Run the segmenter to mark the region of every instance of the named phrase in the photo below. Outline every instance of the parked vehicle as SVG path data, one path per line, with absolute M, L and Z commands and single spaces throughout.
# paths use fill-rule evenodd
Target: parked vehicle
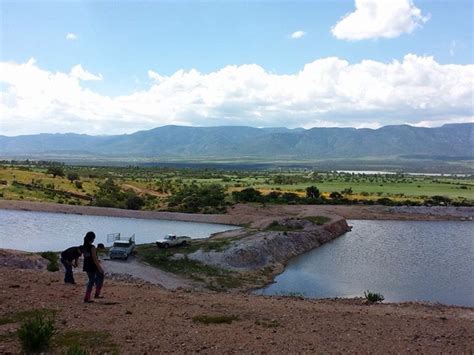
M 135 248 L 135 237 L 134 233 L 130 238 L 122 239 L 119 232 L 114 234 L 108 234 L 108 241 L 112 240 L 113 244 L 109 251 L 109 255 L 110 259 L 122 259 L 126 260 L 133 252 Z
M 183 246 L 189 244 L 191 240 L 191 238 L 187 236 L 166 235 L 164 239 L 162 240 L 157 240 L 156 243 L 157 247 L 162 248 L 167 248 L 177 246 Z

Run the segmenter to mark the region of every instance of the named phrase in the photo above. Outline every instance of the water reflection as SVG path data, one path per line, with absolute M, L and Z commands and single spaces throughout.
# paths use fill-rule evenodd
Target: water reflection
M 215 224 L 143 219 L 96 216 L 89 216 L 69 214 L 0 210 L 0 248 L 13 249 L 28 251 L 62 250 L 70 246 L 81 244 L 83 237 L 87 231 L 92 230 L 97 234 L 96 243 L 107 243 L 107 234 L 117 232 L 125 236 L 136 233 L 136 242 L 140 244 L 153 242 L 167 234 L 187 235 L 193 238 L 204 238 L 213 233 L 238 228 L 233 226 Z
M 258 293 L 277 294 L 299 293 L 313 298 L 362 296 L 365 289 L 382 293 L 388 301 L 401 301 L 420 300 L 470 306 L 474 306 L 474 261 L 472 257 L 474 250 L 474 225 L 470 222 L 428 222 L 406 221 L 348 221 L 354 227 L 352 231 L 337 239 L 291 261 L 284 272 L 276 278 L 276 282 Z

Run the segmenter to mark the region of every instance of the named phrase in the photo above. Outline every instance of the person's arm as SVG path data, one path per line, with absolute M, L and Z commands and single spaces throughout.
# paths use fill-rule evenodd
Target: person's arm
M 104 272 L 102 266 L 100 265 L 100 261 L 99 261 L 97 256 L 96 249 L 97 248 L 93 247 L 92 246 L 91 251 L 92 258 L 97 268 L 99 273 L 104 274 Z
M 73 265 L 75 267 L 79 266 L 78 265 L 78 261 L 79 257 L 77 257 L 73 262 L 72 266 Z

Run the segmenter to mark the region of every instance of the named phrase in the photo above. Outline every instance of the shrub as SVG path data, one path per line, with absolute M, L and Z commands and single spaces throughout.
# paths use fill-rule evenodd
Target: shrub
M 74 346 L 70 347 L 68 350 L 62 353 L 64 355 L 88 355 L 91 353 L 77 345 Z
M 384 300 L 384 296 L 382 294 L 369 291 L 369 290 L 365 291 L 364 292 L 364 296 L 366 300 L 370 303 L 376 303 L 381 302 Z
M 109 207 L 125 209 L 139 210 L 145 203 L 144 199 L 132 191 L 122 191 L 119 185 L 116 184 L 113 179 L 109 178 L 103 182 L 98 184 L 99 189 L 94 197 L 95 198 L 92 204 L 99 207 Z
M 48 271 L 53 272 L 59 271 L 58 257 L 57 253 L 49 251 L 47 252 L 45 252 L 41 253 L 41 256 L 49 261 L 47 268 Z
M 261 201 L 261 193 L 260 191 L 253 188 L 247 188 L 240 191 L 236 191 L 232 192 L 233 199 L 237 202 L 257 202 Z
M 79 178 L 79 174 L 76 172 L 69 172 L 67 175 L 67 179 L 71 181 L 71 184 L 74 180 L 78 180 Z
M 46 174 L 50 174 L 54 176 L 52 177 L 55 178 L 57 176 L 63 177 L 65 175 L 64 170 L 65 169 L 61 166 L 52 166 L 47 169 Z
M 389 198 L 383 197 L 385 198 L 380 198 L 376 200 L 377 204 L 379 204 L 387 206 L 394 205 L 394 202 Z
M 310 186 L 306 188 L 306 196 L 307 198 L 316 199 L 320 197 L 320 192 L 318 188 L 314 186 Z
M 193 184 L 191 185 L 182 187 L 180 190 L 168 198 L 168 206 L 180 212 L 194 213 L 198 212 L 211 213 L 222 211 L 225 209 L 225 198 L 226 196 L 223 187 L 217 184 L 213 184 L 201 186 Z
M 281 197 L 282 200 L 287 203 L 295 203 L 299 200 L 299 196 L 295 193 L 289 192 L 284 192 Z
M 47 317 L 43 315 L 36 315 L 35 317 L 25 320 L 22 324 L 18 332 L 19 339 L 23 350 L 26 353 L 46 351 L 49 347 L 51 339 L 55 332 L 54 325 L 54 321 L 51 317 Z

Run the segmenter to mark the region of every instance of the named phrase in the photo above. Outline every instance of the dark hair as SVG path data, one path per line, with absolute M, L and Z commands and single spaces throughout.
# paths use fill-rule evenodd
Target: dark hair
M 103 243 L 99 243 L 97 246 L 97 249 L 105 249 L 105 247 Z
M 88 232 L 87 232 L 84 238 L 84 242 L 83 245 L 84 247 L 90 244 L 94 241 L 95 237 L 95 233 L 91 231 L 90 231 Z
M 83 253 L 84 249 L 84 247 L 85 246 L 82 245 L 78 246 L 79 251 L 82 253 Z

